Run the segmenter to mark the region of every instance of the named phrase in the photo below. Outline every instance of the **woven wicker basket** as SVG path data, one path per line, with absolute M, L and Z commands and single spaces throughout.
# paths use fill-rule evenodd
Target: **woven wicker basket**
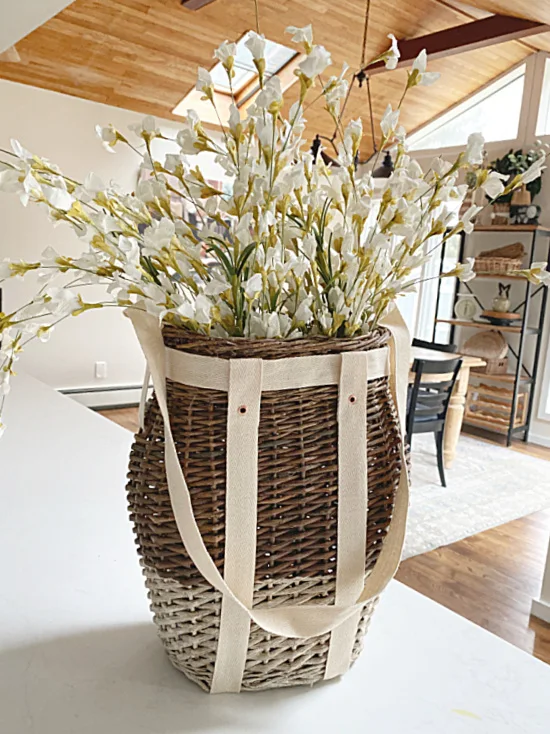
M 474 271 L 479 274 L 485 273 L 498 275 L 499 274 L 506 274 L 521 269 L 523 260 L 522 258 L 488 257 L 476 257 L 474 264 Z
M 258 504 L 256 559 L 253 604 L 255 609 L 288 605 L 334 603 L 338 545 L 338 385 L 262 393 L 258 440 Z M 143 429 L 137 434 L 131 456 L 128 487 L 129 506 L 155 621 L 161 639 L 173 665 L 205 690 L 211 689 L 218 648 L 222 594 L 207 583 L 187 553 L 180 536 L 171 503 L 164 464 L 164 426 L 155 397 L 148 403 Z M 228 393 L 191 387 L 167 379 L 167 398 L 171 424 L 179 459 L 189 487 L 194 514 L 208 552 L 221 574 L 224 568 L 226 494 L 226 435 Z M 367 383 L 368 503 L 365 573 L 371 572 L 381 552 L 391 519 L 402 465 L 400 436 L 387 376 Z M 269 634 L 252 621 L 241 689 L 262 689 L 312 683 L 324 679 L 331 633 L 303 640 Z M 377 349 L 388 341 L 386 330 L 355 339 L 307 339 L 283 342 L 279 340 L 213 339 L 168 326 L 163 331 L 165 345 L 171 349 L 226 360 L 258 357 L 264 360 Z M 367 602 L 358 618 L 351 659 L 358 657 L 376 599 Z

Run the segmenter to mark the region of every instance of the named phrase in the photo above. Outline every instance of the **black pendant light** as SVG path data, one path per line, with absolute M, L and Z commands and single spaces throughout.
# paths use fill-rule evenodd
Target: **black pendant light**
M 386 150 L 382 164 L 375 169 L 372 173 L 373 178 L 381 179 L 385 179 L 390 178 L 394 170 L 394 164 L 390 152 Z
M 375 136 L 375 129 L 369 76 L 366 72 L 366 55 L 370 12 L 371 0 L 366 0 L 365 17 L 361 61 L 359 71 L 353 75 L 343 106 L 340 119 L 343 115 L 354 83 L 357 82 L 360 89 L 366 84 L 373 152 L 371 157 L 366 161 L 361 162 L 357 154 L 355 160 L 355 169 L 362 163 L 367 163 L 374 159 L 375 166 L 382 151 L 378 152 Z M 337 125 L 334 133 L 330 138 L 317 134 L 311 147 L 311 153 L 315 162 L 320 152 L 324 162 L 336 166 L 340 166 L 338 162 L 326 154 L 321 148 L 321 139 L 327 140 L 336 151 L 335 141 L 339 130 Z M 394 164 L 390 152 L 386 150 L 382 163 L 371 172 L 372 178 L 383 179 L 390 178 L 394 170 Z

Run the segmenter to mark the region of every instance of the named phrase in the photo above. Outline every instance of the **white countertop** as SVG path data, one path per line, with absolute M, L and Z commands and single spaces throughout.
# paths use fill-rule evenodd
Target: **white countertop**
M 19 376 L 9 397 L 5 418 L 8 428 L 0 444 L 0 543 L 2 576 L 0 590 L 0 734 L 248 734 L 370 734 L 547 734 L 550 730 L 550 667 L 396 582 L 391 583 L 375 615 L 361 659 L 343 679 L 309 689 L 297 688 L 253 694 L 208 696 L 169 665 L 152 624 L 126 510 L 124 480 L 131 437 L 128 432 L 29 377 Z

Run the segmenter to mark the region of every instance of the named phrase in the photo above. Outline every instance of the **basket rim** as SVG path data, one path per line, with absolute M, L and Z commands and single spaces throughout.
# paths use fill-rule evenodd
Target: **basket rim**
M 294 339 L 271 338 L 227 337 L 210 336 L 193 331 L 183 326 L 165 323 L 162 330 L 165 346 L 181 351 L 187 351 L 208 356 L 215 356 L 223 359 L 255 357 L 265 359 L 275 359 L 293 356 L 305 356 L 317 354 L 331 354 L 349 351 L 368 351 L 386 346 L 391 336 L 387 328 L 379 327 L 371 332 L 351 337 L 337 337 L 311 336 Z

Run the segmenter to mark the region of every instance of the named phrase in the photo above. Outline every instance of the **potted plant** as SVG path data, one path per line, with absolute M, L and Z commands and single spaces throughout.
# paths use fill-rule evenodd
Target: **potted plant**
M 481 162 L 483 138 L 472 134 L 467 149 L 453 164 L 437 158 L 426 172 L 408 155 L 398 110 L 389 105 L 381 122 L 381 149 L 395 146 L 395 170 L 376 192 L 370 169 L 358 172 L 354 163 L 363 138 L 361 120 L 341 120 L 350 79 L 346 68 L 321 83 L 320 94 L 339 133 L 337 168 L 313 159 L 304 137 L 306 108 L 331 59 L 326 48 L 313 44 L 311 27 L 288 29 L 304 56 L 297 69 L 298 95 L 286 116 L 279 78 L 265 79 L 265 38 L 252 32 L 247 42 L 259 75 L 260 93 L 243 116 L 235 104 L 220 136 L 206 130 L 191 110 L 164 160 L 155 158 L 155 141 L 167 138 L 150 116 L 135 129 L 137 144 L 111 126 L 97 131 L 107 149 L 130 145 L 154 174 L 130 195 L 91 176 L 79 182 L 17 144 L 3 158 L 0 187 L 45 208 L 53 221 L 69 224 L 87 246 L 78 258 L 47 250 L 40 262 L 1 262 L 0 279 L 38 274 L 41 284 L 33 301 L 1 314 L 0 386 L 5 395 L 16 359 L 30 340 L 47 338 L 55 325 L 89 310 L 120 306 L 129 314 L 147 358 L 155 388 L 132 450 L 128 488 L 130 510 L 158 632 L 174 665 L 206 690 L 217 692 L 311 683 L 343 674 L 360 652 L 361 640 L 378 597 L 398 566 L 403 541 L 407 504 L 407 477 L 401 428 L 405 415 L 409 337 L 395 306 L 397 299 L 417 286 L 419 268 L 441 244 L 458 232 L 471 230 L 477 206 L 455 216 L 466 189 L 457 182 L 463 167 Z M 200 152 L 214 152 L 230 183 L 226 192 L 209 184 L 200 169 Z M 521 185 L 521 179 L 504 186 L 496 173 L 479 168 L 474 187 L 498 195 Z M 408 72 L 406 90 L 434 81 L 423 51 Z M 232 82 L 236 48 L 226 41 L 216 52 Z M 211 75 L 201 68 L 197 85 L 206 101 L 217 106 Z M 441 277 L 473 278 L 471 261 L 443 273 Z M 174 200 L 187 201 L 198 215 L 199 225 L 188 222 Z M 93 302 L 85 296 L 87 284 L 104 284 L 104 296 Z M 540 281 L 546 278 L 546 264 L 536 263 L 524 276 Z M 393 69 L 398 53 L 395 43 L 379 58 Z M 539 161 L 524 176 L 541 169 Z
M 499 173 L 507 184 L 523 174 L 545 154 L 539 146 L 524 153 L 522 149 L 514 150 L 510 149 L 507 154 L 492 161 L 489 166 L 491 170 Z M 541 175 L 525 183 L 519 187 L 500 196 L 493 202 L 493 224 L 508 224 L 510 220 L 510 206 L 514 196 L 514 204 L 528 206 L 540 192 L 542 184 Z

